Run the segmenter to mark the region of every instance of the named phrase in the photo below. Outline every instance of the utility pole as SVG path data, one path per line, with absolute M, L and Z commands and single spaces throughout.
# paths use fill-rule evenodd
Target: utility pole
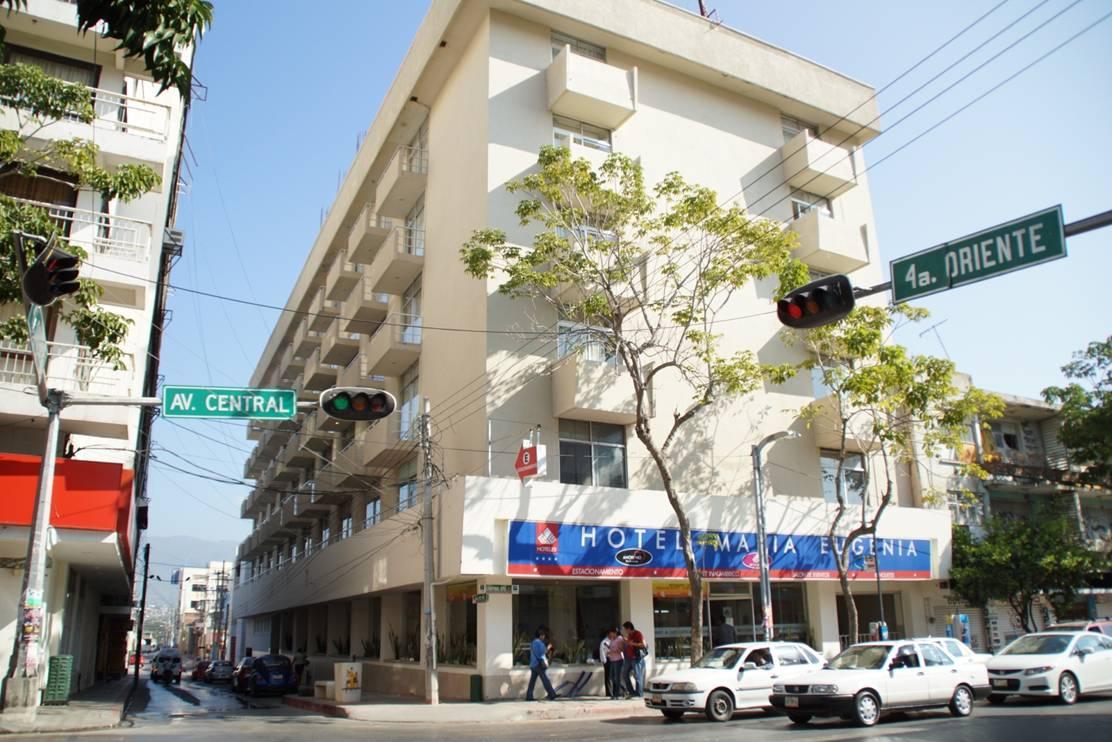
M 135 669 L 133 683 L 133 693 L 138 686 L 142 654 L 142 644 L 144 624 L 150 561 L 150 542 L 144 545 L 143 570 L 143 584 L 139 615 L 136 633 L 135 656 Z
M 794 431 L 780 431 L 766 436 L 751 449 L 754 479 L 760 586 L 762 605 L 762 624 L 765 632 L 763 641 L 771 641 L 774 637 L 774 622 L 768 557 L 762 470 L 762 452 L 767 445 L 784 438 L 796 438 L 800 435 Z
M 424 582 L 423 591 L 426 632 L 425 641 L 425 665 L 426 669 L 425 700 L 428 704 L 437 705 L 439 701 L 438 678 L 436 659 L 436 635 L 435 604 L 433 590 L 434 571 L 433 522 L 431 488 L 433 472 L 431 453 L 430 428 L 430 401 L 425 397 L 420 432 L 423 462 L 424 489 L 421 528 L 424 550 Z

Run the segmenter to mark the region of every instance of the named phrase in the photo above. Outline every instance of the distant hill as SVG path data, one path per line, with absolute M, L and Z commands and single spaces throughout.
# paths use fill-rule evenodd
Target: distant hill
M 148 587 L 148 601 L 150 605 L 172 606 L 176 605 L 179 587 L 169 582 L 172 572 L 182 566 L 204 567 L 211 561 L 225 560 L 233 563 L 239 542 L 229 540 L 225 541 L 209 540 L 183 535 L 175 536 L 156 536 L 151 539 L 151 567 L 149 574 L 157 575 L 163 579 L 150 579 Z

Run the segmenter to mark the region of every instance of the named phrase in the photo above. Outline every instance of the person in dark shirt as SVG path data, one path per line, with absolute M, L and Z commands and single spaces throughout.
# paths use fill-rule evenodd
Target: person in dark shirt
M 644 658 L 647 653 L 647 649 L 642 632 L 636 630 L 632 622 L 628 621 L 623 624 L 625 636 L 624 659 L 622 669 L 622 680 L 628 691 L 630 698 L 643 698 L 645 665 Z M 630 680 L 631 672 L 635 680 L 636 690 Z
M 537 678 L 540 678 L 547 694 L 548 700 L 557 700 L 557 695 L 547 675 L 549 645 L 547 639 L 547 632 L 542 628 L 536 632 L 530 648 L 530 665 L 531 673 L 526 695 L 526 701 L 534 701 L 534 689 Z

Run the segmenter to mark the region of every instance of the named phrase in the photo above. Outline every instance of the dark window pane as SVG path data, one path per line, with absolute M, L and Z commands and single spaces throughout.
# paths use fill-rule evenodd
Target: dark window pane
M 560 446 L 560 482 L 568 484 L 583 484 L 588 485 L 592 484 L 592 473 L 591 450 L 590 444 L 561 441 Z
M 592 426 L 592 441 L 621 445 L 625 445 L 625 427 L 601 423 L 594 423 Z
M 591 440 L 590 429 L 590 423 L 583 421 L 561 419 L 559 422 L 559 437 L 562 439 L 571 439 L 585 441 Z
M 595 446 L 594 451 L 596 459 L 596 475 L 595 484 L 599 486 L 626 487 L 624 452 L 623 448 L 604 446 Z

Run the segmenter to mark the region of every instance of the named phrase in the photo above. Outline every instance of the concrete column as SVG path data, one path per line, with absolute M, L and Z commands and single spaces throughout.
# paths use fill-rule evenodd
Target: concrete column
M 349 633 L 351 644 L 351 653 L 358 657 L 364 657 L 365 651 L 363 644 L 364 640 L 369 643 L 371 639 L 370 632 L 370 598 L 359 598 L 351 601 L 351 609 Z M 376 656 L 370 659 L 377 659 Z
M 341 524 L 342 514 L 339 507 L 333 507 L 328 517 L 328 521 L 330 532 L 330 538 L 334 540 L 338 538 L 341 530 Z
M 652 676 L 656 654 L 655 649 L 655 632 L 653 606 L 652 581 L 645 579 L 624 580 L 620 587 L 621 623 L 628 621 L 632 622 L 638 631 L 642 633 L 651 652 L 646 660 L 645 675 L 647 679 Z
M 350 657 L 351 651 L 349 647 L 346 652 L 338 651 L 336 641 L 345 642 L 349 638 L 350 626 L 349 604 L 345 601 L 340 601 L 327 604 L 327 653 L 331 655 Z
M 304 651 L 308 654 L 309 649 L 308 640 L 308 628 L 307 624 L 308 612 L 306 608 L 295 608 L 292 614 L 291 625 L 294 638 L 294 652 Z
M 805 586 L 805 597 L 809 623 L 815 648 L 825 657 L 830 658 L 840 651 L 836 595 L 838 590 L 837 582 L 806 581 Z
M 486 602 L 477 604 L 477 648 L 476 653 L 477 669 L 484 677 L 484 697 L 490 699 L 503 697 L 498 691 L 501 684 L 508 684 L 509 674 L 513 664 L 513 654 L 514 628 L 512 618 L 512 596 L 495 594 Z M 487 585 L 509 585 L 513 581 L 507 576 L 488 576 L 482 580 Z
M 310 531 L 314 549 L 319 548 L 322 534 L 322 520 L 315 520 L 312 524 Z
M 396 592 L 382 594 L 382 606 L 380 628 L 382 660 L 393 660 L 397 658 L 392 637 L 397 637 L 399 641 L 403 641 L 404 634 L 403 627 L 404 620 L 402 594 Z
M 352 530 L 353 534 L 363 530 L 366 514 L 367 492 L 357 492 L 352 495 L 350 500 L 351 504 Z

